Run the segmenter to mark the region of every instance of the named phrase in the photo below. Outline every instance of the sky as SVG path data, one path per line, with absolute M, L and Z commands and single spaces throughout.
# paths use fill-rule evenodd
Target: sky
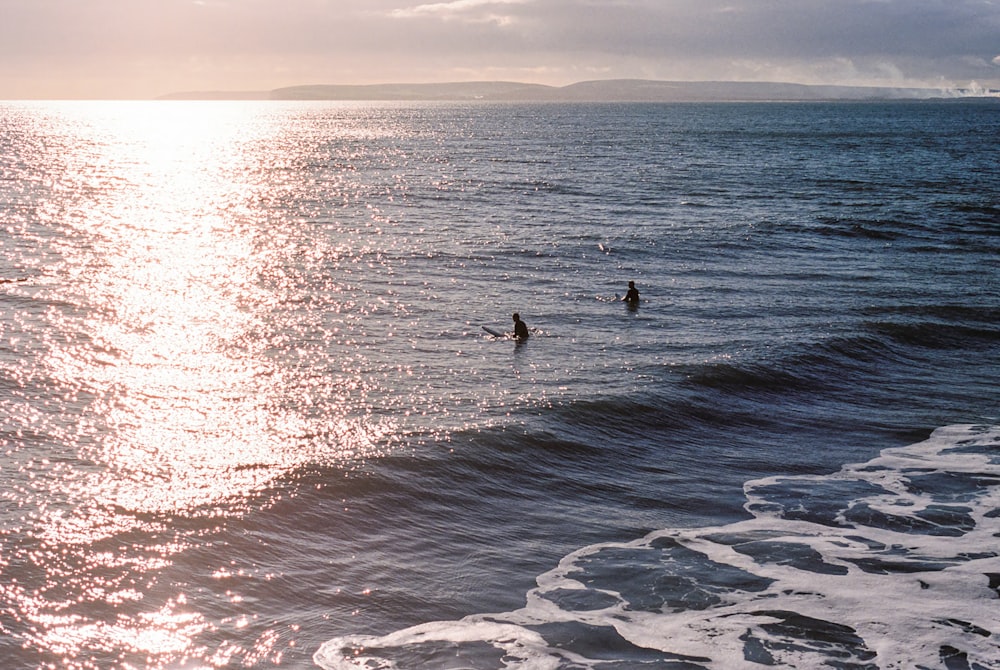
M 561 86 L 586 80 L 628 78 L 671 80 L 777 81 L 794 83 L 1000 89 L 1000 0 L 430 0 L 0 0 L 0 99 L 107 98 L 151 98 L 177 91 L 259 91 L 294 85 L 490 81 L 513 81 Z

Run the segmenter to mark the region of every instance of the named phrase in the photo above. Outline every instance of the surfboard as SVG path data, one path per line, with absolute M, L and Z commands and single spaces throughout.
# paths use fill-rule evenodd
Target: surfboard
M 505 338 L 506 334 L 502 332 L 498 331 L 486 326 L 482 326 L 482 329 L 489 334 L 495 337 L 501 338 Z

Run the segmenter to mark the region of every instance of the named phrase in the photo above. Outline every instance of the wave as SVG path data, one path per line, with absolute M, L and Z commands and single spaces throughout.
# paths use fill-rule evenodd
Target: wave
M 846 466 L 833 474 L 767 478 L 745 483 L 747 519 L 723 526 L 655 531 L 636 541 L 595 544 L 570 553 L 552 570 L 539 576 L 522 609 L 422 624 L 381 636 L 351 635 L 328 640 L 314 655 L 314 662 L 329 670 L 401 667 L 596 669 L 647 667 L 724 668 L 733 667 L 952 668 L 995 667 L 1000 661 L 1000 649 L 993 639 L 1000 631 L 995 605 L 1000 587 L 1000 553 L 991 548 L 1000 529 L 1000 426 L 959 425 L 938 429 L 925 442 L 886 450 L 868 462 Z
M 987 347 L 1000 341 L 1000 330 L 985 324 L 981 326 L 935 323 L 931 322 L 911 323 L 885 322 L 874 322 L 868 327 L 894 343 L 931 349 L 953 349 L 968 348 L 973 349 Z
M 942 354 L 988 351 L 978 358 L 988 360 L 999 336 L 985 323 L 974 323 L 975 310 L 948 306 L 915 310 L 899 308 L 871 311 L 860 333 L 799 343 L 776 354 L 769 350 L 742 359 L 710 360 L 699 363 L 652 363 L 640 370 L 647 382 L 642 392 L 597 391 L 589 395 L 505 409 L 506 417 L 484 418 L 448 435 L 454 449 L 438 467 L 466 472 L 476 482 L 497 475 L 499 487 L 507 473 L 517 473 L 521 485 L 533 490 L 528 478 L 562 479 L 570 470 L 588 481 L 605 472 L 657 468 L 665 457 L 687 461 L 723 445 L 741 444 L 740 468 L 750 468 L 752 458 L 760 459 L 759 472 L 774 472 L 788 458 L 786 433 L 791 425 L 817 439 L 834 429 L 846 435 L 868 407 L 909 412 L 908 392 L 938 370 Z M 425 472 L 433 465 L 423 461 L 411 467 Z M 912 426 L 913 416 L 899 421 Z
M 814 236 L 821 240 L 838 238 L 887 243 L 900 242 L 912 244 L 925 243 L 926 247 L 910 247 L 917 252 L 922 249 L 937 250 L 953 245 L 975 247 L 993 244 L 997 234 L 996 217 L 990 206 L 968 205 L 961 206 L 948 204 L 934 217 L 918 217 L 907 211 L 900 211 L 881 217 L 816 215 L 815 219 L 806 222 L 794 220 L 759 222 L 756 227 L 778 236 L 790 233 L 810 238 Z

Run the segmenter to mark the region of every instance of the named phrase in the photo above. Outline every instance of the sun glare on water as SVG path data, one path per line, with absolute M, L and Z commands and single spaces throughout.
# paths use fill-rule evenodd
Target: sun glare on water
M 109 659 L 148 654 L 147 663 L 209 656 L 223 666 L 229 657 L 195 649 L 195 639 L 214 624 L 185 608 L 183 593 L 149 594 L 149 577 L 198 541 L 194 537 L 248 506 L 268 503 L 266 491 L 298 468 L 317 462 L 346 463 L 375 451 L 380 429 L 345 410 L 343 381 L 317 367 L 306 350 L 288 351 L 296 329 L 311 328 L 323 334 L 323 315 L 304 307 L 295 290 L 326 258 L 321 241 L 304 241 L 272 218 L 276 208 L 255 206 L 280 197 L 284 186 L 274 175 L 283 131 L 265 106 L 233 103 L 91 103 L 54 104 L 47 114 L 45 183 L 52 196 L 35 204 L 49 245 L 58 250 L 63 262 L 47 273 L 46 288 L 52 305 L 41 319 L 48 323 L 30 378 L 53 380 L 66 412 L 39 421 L 64 455 L 32 461 L 46 471 L 27 488 L 7 494 L 21 506 L 30 501 L 38 510 L 15 523 L 38 538 L 35 581 L 0 587 L 37 646 L 83 667 L 100 667 L 77 654 L 83 649 L 105 649 Z M 182 517 L 189 532 L 174 530 Z
M 293 458 L 275 443 L 299 431 L 293 415 L 274 411 L 281 382 L 264 354 L 271 297 L 262 285 L 271 249 L 262 249 L 244 217 L 249 215 L 244 203 L 253 198 L 252 167 L 244 162 L 244 140 L 254 137 L 259 117 L 244 118 L 245 107 L 158 103 L 112 106 L 101 120 L 100 163 L 75 170 L 91 187 L 73 189 L 90 195 L 79 207 L 73 226 L 92 246 L 79 249 L 89 260 L 71 264 L 84 272 L 74 279 L 89 307 L 87 321 L 78 325 L 88 336 L 87 344 L 53 352 L 58 376 L 89 386 L 107 431 L 97 456 L 122 475 L 107 493 L 116 505 L 137 511 L 182 510 L 250 491 Z

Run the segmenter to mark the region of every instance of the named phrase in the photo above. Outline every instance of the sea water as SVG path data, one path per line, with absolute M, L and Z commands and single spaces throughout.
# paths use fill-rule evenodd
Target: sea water
M 947 102 L 667 105 L 158 102 L 2 103 L 0 115 L 0 660 L 4 668 L 753 668 L 980 668 L 1000 666 L 1000 391 L 1000 106 L 993 100 Z M 526 342 L 488 336 L 481 326 L 510 331 L 516 311 L 532 330 Z M 620 302 L 631 279 L 642 293 L 635 310 Z

